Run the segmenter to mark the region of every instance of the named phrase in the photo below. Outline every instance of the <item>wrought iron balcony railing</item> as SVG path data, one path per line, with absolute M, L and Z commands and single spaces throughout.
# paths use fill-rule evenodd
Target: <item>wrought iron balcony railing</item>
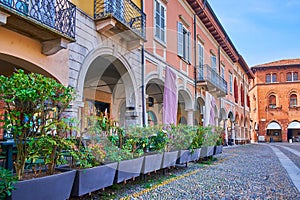
M 49 27 L 62 34 L 75 39 L 75 32 L 76 10 L 76 6 L 67 0 L 0 0 L 0 7 L 7 9 L 16 14 L 22 17 L 31 19 L 37 22 L 43 26 Z
M 146 20 L 146 16 L 144 12 L 139 8 L 130 0 L 95 0 L 95 19 L 101 19 L 106 18 L 110 16 L 112 16 L 137 34 L 142 38 L 145 39 L 146 37 L 145 28 Z
M 208 65 L 206 64 L 204 65 L 196 67 L 198 68 L 198 82 L 208 82 L 216 87 L 216 89 L 217 89 L 226 94 L 227 94 L 227 82 L 213 69 Z

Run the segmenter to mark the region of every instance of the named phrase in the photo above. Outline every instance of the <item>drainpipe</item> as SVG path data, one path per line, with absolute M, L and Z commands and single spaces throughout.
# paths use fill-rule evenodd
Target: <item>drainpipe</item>
M 197 59 L 197 47 L 196 49 L 197 45 L 196 36 L 197 35 L 196 24 L 196 14 L 194 14 L 194 93 L 195 97 L 194 101 L 195 105 L 194 104 L 195 109 L 195 113 L 197 109 L 197 65 L 196 67 Z
M 246 122 L 245 121 L 246 113 L 245 106 L 246 108 L 245 95 L 245 90 L 246 92 L 245 87 L 245 82 L 244 78 L 245 74 L 243 74 L 243 84 L 244 94 L 243 94 L 244 96 L 244 100 L 243 105 L 244 105 L 243 109 L 244 115 L 244 139 L 246 134 L 245 132 Z
M 144 46 L 144 42 L 143 42 L 141 50 L 141 64 L 142 70 L 141 77 L 142 75 L 141 80 L 141 82 L 142 86 L 141 84 L 142 100 L 142 123 L 143 127 L 146 126 L 146 112 L 145 95 L 145 71 L 144 54 L 145 53 Z M 144 1 L 142 0 L 141 3 L 141 7 L 142 13 L 144 10 Z M 144 26 L 144 24 L 141 25 Z M 142 22 L 143 24 L 143 21 Z

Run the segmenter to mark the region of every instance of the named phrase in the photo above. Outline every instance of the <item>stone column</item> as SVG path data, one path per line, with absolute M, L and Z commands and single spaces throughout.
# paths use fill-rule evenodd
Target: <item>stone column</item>
M 191 109 L 187 110 L 186 109 L 187 115 L 187 125 L 188 125 L 192 126 L 194 123 L 194 111 Z
M 236 138 L 235 131 L 235 124 L 232 120 L 231 123 L 231 138 L 229 139 L 233 140 L 233 144 L 235 144 L 235 136 Z
M 225 134 L 224 138 L 225 142 L 224 140 L 226 146 L 228 143 L 228 133 L 227 126 L 228 128 L 227 121 L 229 119 L 225 119 L 224 122 L 224 130 Z

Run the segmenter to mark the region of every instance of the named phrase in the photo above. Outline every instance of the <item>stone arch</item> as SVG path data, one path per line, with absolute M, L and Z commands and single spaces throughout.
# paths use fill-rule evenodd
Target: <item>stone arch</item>
M 80 102 L 84 102 L 84 113 L 81 113 L 83 117 L 87 114 L 85 112 L 92 113 L 88 111 L 92 107 L 97 110 L 96 114 L 99 115 L 99 109 L 102 113 L 104 108 L 109 111 L 109 116 L 113 119 L 118 121 L 120 125 L 127 126 L 138 123 L 138 116 L 136 110 L 138 106 L 138 100 L 137 96 L 139 91 L 136 79 L 127 59 L 119 53 L 113 52 L 113 49 L 109 47 L 101 47 L 90 52 L 86 58 L 80 70 L 77 85 L 78 94 L 77 101 Z M 125 103 L 125 109 L 126 115 L 121 115 L 121 109 L 124 113 L 124 101 Z M 84 118 L 83 119 L 83 128 L 87 125 Z
M 197 99 L 198 100 L 194 103 L 196 104 L 195 109 L 196 109 L 194 119 L 194 125 L 198 125 L 203 126 L 205 110 L 204 111 L 205 103 L 205 102 L 202 96 L 198 96 Z
M 103 57 L 108 56 L 111 62 L 112 61 L 116 60 L 120 61 L 126 70 L 131 81 L 131 88 L 133 88 L 133 92 L 134 91 L 138 91 L 136 87 L 137 87 L 137 81 L 132 71 L 129 63 L 127 59 L 119 52 L 115 52 L 113 47 L 103 46 L 101 46 L 89 52 L 81 66 L 78 77 L 77 82 L 78 97 L 77 98 L 78 101 L 81 102 L 83 97 L 83 92 L 85 80 L 86 75 L 89 69 L 95 60 L 100 57 L 103 56 Z M 135 99 L 137 99 L 136 94 L 137 96 L 136 92 L 135 93 Z
M 192 97 L 189 91 L 188 90 L 183 88 L 183 86 L 179 86 L 178 91 L 178 103 L 177 118 L 177 122 L 180 123 L 186 124 L 193 125 L 193 113 L 194 109 L 193 106 Z
M 62 83 L 64 82 L 60 77 L 55 74 L 53 74 L 42 67 L 35 64 L 29 61 L 10 55 L 0 53 L 0 66 L 5 66 L 0 68 L 0 74 L 3 75 L 8 76 L 14 72 L 16 68 L 17 69 L 22 69 L 27 72 L 30 72 L 42 74 L 48 77 L 51 77 L 58 81 L 58 82 Z
M 193 105 L 192 95 L 190 91 L 188 91 L 190 90 L 186 88 L 185 90 L 184 88 L 182 85 L 178 87 L 178 95 L 181 94 L 183 98 L 185 105 L 185 109 L 192 109 L 194 108 Z
M 148 79 L 145 84 L 146 85 L 145 89 L 147 101 L 146 101 L 148 105 L 146 106 L 147 110 L 147 113 L 151 112 L 155 114 L 157 122 L 157 123 L 161 124 L 162 123 L 163 107 L 163 101 L 164 85 L 164 81 L 154 74 L 152 75 L 154 76 L 149 76 Z M 148 123 L 150 123 L 151 122 L 149 116 L 148 117 Z

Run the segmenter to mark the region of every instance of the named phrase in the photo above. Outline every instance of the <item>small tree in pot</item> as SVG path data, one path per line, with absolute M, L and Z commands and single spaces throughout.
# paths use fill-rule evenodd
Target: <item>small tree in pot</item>
M 46 137 L 41 139 L 47 139 L 46 148 L 51 148 L 49 152 L 52 161 L 56 161 L 56 157 L 60 155 L 56 153 L 59 149 L 59 144 L 62 140 L 60 139 L 65 135 L 68 128 L 66 123 L 64 123 L 62 114 L 73 99 L 74 93 L 73 89 L 62 85 L 52 78 L 48 78 L 40 74 L 30 73 L 32 74 L 27 74 L 22 70 L 18 70 L 9 77 L 0 76 L 0 100 L 4 101 L 5 105 L 4 124 L 2 128 L 10 130 L 13 135 L 17 150 L 17 157 L 14 164 L 18 178 L 21 180 L 24 173 L 25 162 L 29 154 L 29 145 L 28 140 L 29 138 Z M 49 173 L 53 173 L 53 166 L 55 166 L 55 162 L 51 162 Z M 39 145 L 43 145 L 42 141 Z

